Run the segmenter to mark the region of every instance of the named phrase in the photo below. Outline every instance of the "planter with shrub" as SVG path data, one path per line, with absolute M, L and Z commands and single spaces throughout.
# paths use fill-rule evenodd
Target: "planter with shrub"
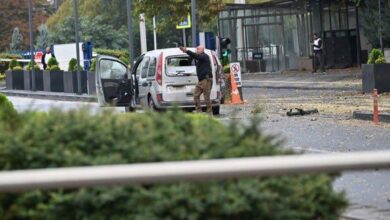
M 64 92 L 69 93 L 78 93 L 78 87 L 77 68 L 77 60 L 73 58 L 69 61 L 68 71 L 64 72 Z M 87 93 L 87 72 L 82 70 L 84 69 L 80 66 L 81 81 L 81 85 L 82 93 Z
M 23 90 L 24 88 L 24 72 L 22 68 L 18 62 L 17 63 L 16 59 L 12 59 L 9 65 L 9 69 L 6 72 L 6 88 L 12 90 Z
M 55 57 L 51 57 L 48 62 L 48 70 L 43 71 L 43 81 L 44 91 L 53 92 L 64 92 L 64 72 L 59 68 L 58 63 Z
M 34 69 L 35 81 L 35 89 L 38 91 L 43 91 L 43 72 L 36 63 L 35 60 L 32 64 L 31 61 L 30 61 L 26 67 L 26 69 L 24 72 L 24 89 L 27 90 L 32 90 L 32 71 L 30 70 Z
M 373 49 L 370 53 L 369 59 L 367 64 L 362 64 L 362 93 L 372 93 L 373 89 L 377 89 L 379 93 L 390 92 L 390 64 L 386 62 L 382 52 L 377 49 Z

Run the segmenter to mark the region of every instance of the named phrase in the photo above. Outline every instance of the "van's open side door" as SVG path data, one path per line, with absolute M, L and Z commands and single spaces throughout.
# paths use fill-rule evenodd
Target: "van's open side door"
M 128 74 L 128 68 L 124 63 L 117 59 L 110 57 L 102 56 L 97 57 L 96 70 L 96 87 L 98 100 L 100 105 L 107 106 L 122 106 L 129 107 L 132 102 L 133 96 L 133 87 L 131 78 Z

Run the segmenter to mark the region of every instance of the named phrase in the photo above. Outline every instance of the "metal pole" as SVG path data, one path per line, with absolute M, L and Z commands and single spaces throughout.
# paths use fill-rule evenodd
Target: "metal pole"
M 183 39 L 183 46 L 186 47 L 187 46 L 186 37 L 186 29 L 182 29 Z
M 196 0 L 191 0 L 191 12 L 192 18 L 191 16 L 192 22 L 192 46 L 195 47 L 197 46 L 196 43 L 197 25 L 196 14 Z
M 129 49 L 130 63 L 131 67 L 133 66 L 134 62 L 134 53 L 133 38 L 132 17 L 131 0 L 127 0 L 127 14 L 128 36 L 128 43 Z
M 380 45 L 382 53 L 384 53 L 383 43 L 382 32 L 382 22 L 381 7 L 381 0 L 378 0 L 378 5 L 379 21 L 379 35 Z
M 77 0 L 73 0 L 74 14 L 74 25 L 75 31 L 76 49 L 77 69 L 77 90 L 80 95 L 82 93 L 81 84 L 81 78 L 80 68 L 80 63 L 79 44 L 79 40 L 78 21 L 78 2 Z
M 33 9 L 32 0 L 29 0 L 29 28 L 30 46 L 30 52 L 31 58 L 30 56 L 30 61 L 32 64 L 31 72 L 30 73 L 31 85 L 31 89 L 32 91 L 36 91 L 35 77 L 34 64 L 34 56 L 33 39 L 33 25 L 32 16 L 33 12 L 32 7 Z
M 196 181 L 208 181 L 220 179 L 290 175 L 326 172 L 337 172 L 342 171 L 387 168 L 390 168 L 390 151 L 375 151 L 373 152 L 352 152 L 344 153 L 312 154 L 281 156 L 254 157 L 221 159 L 190 161 L 145 163 L 125 165 L 114 165 L 82 167 L 57 168 L 24 170 L 12 171 L 4 171 L 0 172 L 0 192 L 12 192 L 38 189 L 61 188 L 73 188 L 89 186 L 128 184 L 138 185 L 143 184 L 177 182 L 187 181 L 191 182 Z
M 153 30 L 154 34 L 153 32 L 154 36 L 154 50 L 157 50 L 157 40 L 156 25 L 156 20 L 154 15 L 153 20 Z

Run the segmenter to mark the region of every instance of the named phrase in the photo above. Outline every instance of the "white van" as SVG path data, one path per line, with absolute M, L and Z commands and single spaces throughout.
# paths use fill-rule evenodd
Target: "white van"
M 98 98 L 100 103 L 109 103 L 121 106 L 126 106 L 129 96 L 132 96 L 132 101 L 128 108 L 129 109 L 138 107 L 143 108 L 149 108 L 157 110 L 177 107 L 192 111 L 196 108 L 193 97 L 195 87 L 198 82 L 194 60 L 177 48 L 164 49 L 151 51 L 144 54 L 138 58 L 130 74 L 124 73 L 121 67 L 126 66 L 117 59 L 105 57 L 98 57 L 97 68 L 96 67 L 97 74 L 96 81 Z M 210 58 L 212 67 L 213 79 L 211 94 L 211 100 L 214 114 L 219 114 L 221 98 L 222 67 L 215 53 L 215 52 L 206 49 L 205 52 Z M 104 69 L 108 69 L 104 65 L 111 63 L 114 59 L 122 65 L 114 64 L 122 71 L 112 70 L 115 73 L 109 76 Z M 109 85 L 111 89 L 105 88 L 104 83 L 105 80 L 107 85 L 107 77 L 111 77 Z M 124 84 L 131 84 L 132 89 L 125 89 Z M 202 94 L 201 99 L 202 108 L 206 106 Z M 187 48 L 193 52 L 196 48 Z M 102 97 L 106 98 L 104 101 Z M 111 59 L 111 61 L 106 60 Z

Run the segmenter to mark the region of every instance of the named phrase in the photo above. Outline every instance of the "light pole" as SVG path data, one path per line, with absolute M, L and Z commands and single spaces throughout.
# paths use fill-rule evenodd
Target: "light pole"
M 31 84 L 31 88 L 34 92 L 36 90 L 35 81 L 34 63 L 34 56 L 33 39 L 33 24 L 32 17 L 33 9 L 32 11 L 33 6 L 32 4 L 32 0 L 29 0 L 29 29 L 30 47 L 30 59 L 31 65 L 32 65 L 30 74 Z
M 134 62 L 134 54 L 133 39 L 132 22 L 132 13 L 131 4 L 131 0 L 127 0 L 127 16 L 128 34 L 128 43 L 129 49 L 130 63 L 132 69 Z
M 198 46 L 196 44 L 196 35 L 197 31 L 196 26 L 197 28 L 196 17 L 196 0 L 191 0 L 191 10 L 192 26 L 192 46 L 194 47 Z
M 382 22 L 381 7 L 381 0 L 378 0 L 378 4 L 379 20 L 379 35 L 380 45 L 382 53 L 384 53 L 383 43 L 382 30 Z
M 77 90 L 80 95 L 82 93 L 81 84 L 81 80 L 80 68 L 80 63 L 79 44 L 79 40 L 78 21 L 78 4 L 77 0 L 73 0 L 74 14 L 74 25 L 75 31 L 76 49 L 77 67 Z

